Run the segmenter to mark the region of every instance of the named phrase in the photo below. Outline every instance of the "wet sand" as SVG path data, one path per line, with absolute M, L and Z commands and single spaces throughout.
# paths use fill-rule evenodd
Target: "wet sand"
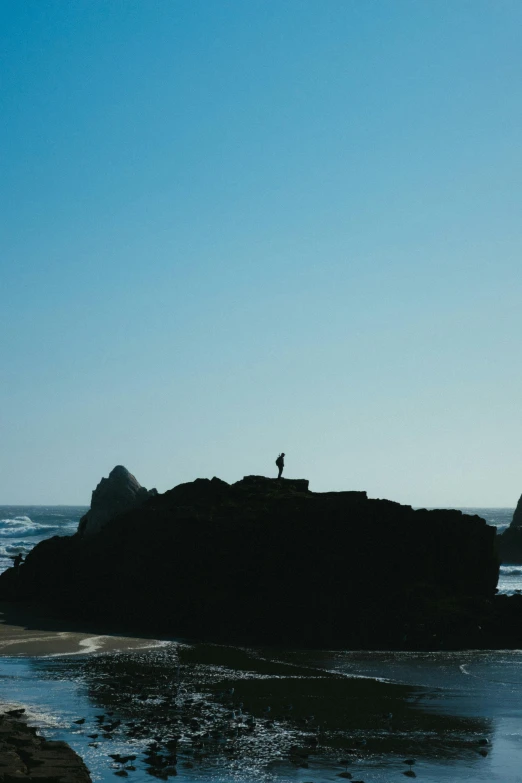
M 43 656 L 84 654 L 94 652 L 111 652 L 149 648 L 160 643 L 159 640 L 122 633 L 115 634 L 103 628 L 89 629 L 73 628 L 71 624 L 45 616 L 40 613 L 17 607 L 11 604 L 0 604 L 0 656 Z

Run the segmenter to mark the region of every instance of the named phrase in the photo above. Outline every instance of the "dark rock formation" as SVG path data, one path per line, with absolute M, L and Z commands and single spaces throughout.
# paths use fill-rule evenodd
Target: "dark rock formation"
M 522 564 L 522 527 L 510 527 L 502 533 L 498 538 L 498 550 L 501 563 L 508 565 Z
M 157 489 L 148 490 L 141 486 L 137 480 L 125 467 L 120 465 L 115 467 L 110 473 L 108 478 L 102 478 L 95 490 L 93 490 L 90 509 L 81 519 L 78 531 L 80 535 L 86 536 L 98 533 L 108 522 L 116 516 L 139 506 L 150 497 L 157 494 Z
M 522 528 L 522 496 L 521 496 L 516 507 L 510 527 L 513 528 Z
M 261 476 L 252 475 L 245 476 L 241 482 L 237 482 L 235 486 L 241 485 L 243 492 L 247 493 L 249 491 L 253 494 L 260 493 L 275 493 L 286 494 L 290 492 L 307 492 L 309 487 L 309 481 L 305 479 L 294 479 L 280 478 L 274 485 L 274 479 Z
M 14 781 L 39 781 L 45 783 L 89 783 L 91 778 L 87 769 L 81 758 L 66 743 L 59 741 L 48 741 L 37 734 L 35 728 L 27 726 L 23 721 L 0 715 L 0 783 L 14 783 Z
M 498 548 L 500 559 L 503 564 L 522 564 L 522 495 L 519 500 L 509 527 L 498 538 Z
M 115 517 L 96 534 L 49 539 L 34 547 L 17 573 L 12 568 L 0 576 L 0 599 L 45 602 L 48 608 L 66 615 L 176 635 L 303 643 L 321 646 L 337 643 L 353 647 L 481 646 L 477 629 L 490 609 L 498 577 L 498 562 L 495 549 L 495 530 L 481 518 L 447 510 L 417 510 L 386 500 L 369 500 L 364 492 L 310 492 L 306 481 L 249 476 L 231 486 L 217 478 L 196 480 L 145 500 L 142 505 Z

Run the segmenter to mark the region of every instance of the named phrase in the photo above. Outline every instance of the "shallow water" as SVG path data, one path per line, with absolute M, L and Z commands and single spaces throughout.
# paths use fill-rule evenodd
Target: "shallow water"
M 161 758 L 173 753 L 177 736 L 176 771 L 182 781 L 270 781 L 274 783 L 342 780 L 338 774 L 347 768 L 356 780 L 379 783 L 404 779 L 405 759 L 414 758 L 416 775 L 426 781 L 520 781 L 522 764 L 522 652 L 477 652 L 422 654 L 250 649 L 226 646 L 170 642 L 146 651 L 44 658 L 0 658 L 0 687 L 3 699 L 28 707 L 29 717 L 49 737 L 65 739 L 84 757 L 95 781 L 110 781 L 121 768 L 108 754 L 137 755 L 128 778 L 142 782 L 160 774 Z M 151 742 L 158 742 L 157 754 L 147 757 L 144 753 Z M 109 733 L 102 726 L 122 720 Z

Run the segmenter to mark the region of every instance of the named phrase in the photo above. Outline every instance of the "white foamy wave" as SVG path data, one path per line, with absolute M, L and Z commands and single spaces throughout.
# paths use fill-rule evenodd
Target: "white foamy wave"
M 0 506 L 0 573 L 13 565 L 12 558 L 19 553 L 26 555 L 41 541 L 56 535 L 63 536 L 73 535 L 77 530 L 79 519 L 87 509 L 83 507 L 73 507 L 63 506 L 59 507 L 37 506 Z
M 46 531 L 53 530 L 55 526 L 47 525 L 32 521 L 28 516 L 21 516 L 8 519 L 0 519 L 0 537 L 17 537 L 27 535 L 40 535 Z
M 522 575 L 522 566 L 518 565 L 512 566 L 508 566 L 500 565 L 500 574 L 507 576 L 517 576 Z
M 33 546 L 33 542 L 19 541 L 11 544 L 7 544 L 4 546 L 0 546 L 0 557 L 7 557 L 18 554 L 18 552 L 22 552 L 30 550 Z

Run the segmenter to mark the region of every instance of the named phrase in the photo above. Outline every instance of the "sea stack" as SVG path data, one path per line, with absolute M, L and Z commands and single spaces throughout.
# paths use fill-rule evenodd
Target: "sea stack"
M 247 476 L 233 485 L 214 477 L 181 484 L 162 494 L 149 494 L 121 467 L 99 485 L 93 496 L 93 506 L 76 536 L 50 538 L 35 546 L 17 572 L 13 567 L 0 576 L 0 599 L 44 603 L 47 610 L 69 617 L 154 633 L 241 642 L 294 643 L 317 646 L 338 645 L 351 649 L 431 648 L 492 645 L 487 618 L 492 611 L 499 568 L 495 547 L 496 530 L 479 517 L 448 510 L 418 510 L 387 500 L 369 498 L 364 491 L 312 492 L 306 479 Z M 135 504 L 124 512 L 123 503 Z
M 124 466 L 118 465 L 110 473 L 108 478 L 102 478 L 97 487 L 93 490 L 90 509 L 80 520 L 78 532 L 81 536 L 89 536 L 99 533 L 106 525 L 111 520 L 123 513 L 137 508 L 142 505 L 145 500 L 158 494 L 156 489 L 148 490 L 139 483 L 135 476 L 130 473 Z
M 522 495 L 519 500 L 509 527 L 498 538 L 498 550 L 502 564 L 518 564 L 522 563 Z
M 510 527 L 513 528 L 522 528 L 522 496 L 521 496 L 516 507 Z

